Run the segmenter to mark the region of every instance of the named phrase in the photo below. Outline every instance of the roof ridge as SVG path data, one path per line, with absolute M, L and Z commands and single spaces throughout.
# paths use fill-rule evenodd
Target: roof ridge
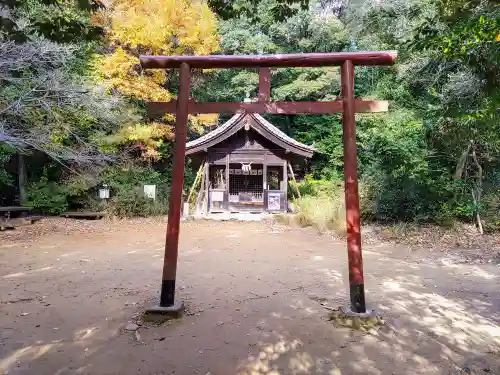
M 301 147 L 308 150 L 315 151 L 314 147 L 312 147 L 300 142 L 289 136 L 270 122 L 267 120 L 261 115 L 257 113 L 252 113 L 248 115 L 255 117 L 253 118 L 255 118 L 262 124 L 266 126 L 267 130 L 271 131 L 271 133 L 273 133 L 286 141 L 295 145 L 296 146 Z
M 315 148 L 304 144 L 292 138 L 271 123 L 258 113 L 251 113 L 245 111 L 241 112 L 238 112 L 227 121 L 213 130 L 196 139 L 191 141 L 186 144 L 186 151 L 191 151 L 187 154 L 198 152 L 197 150 L 203 149 L 203 146 L 212 147 L 217 140 L 227 132 L 235 127 L 240 125 L 244 119 L 252 119 L 249 125 L 253 127 L 252 122 L 254 122 L 259 125 L 265 132 L 274 137 L 286 146 L 281 145 L 280 147 L 287 148 L 286 145 L 288 145 L 299 154 L 310 157 L 315 150 Z M 267 136 L 261 133 L 262 136 L 266 137 Z M 260 132 L 257 128 L 253 129 Z M 228 137 L 219 140 L 219 142 Z

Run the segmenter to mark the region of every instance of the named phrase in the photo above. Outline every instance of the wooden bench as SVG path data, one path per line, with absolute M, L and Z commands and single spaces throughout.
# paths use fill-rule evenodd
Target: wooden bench
M 106 216 L 106 212 L 101 212 L 81 211 L 76 211 L 72 212 L 65 212 L 61 214 L 60 215 L 60 216 L 68 218 L 92 219 L 100 219 Z
M 32 224 L 37 221 L 42 219 L 42 216 L 24 216 L 29 212 L 33 210 L 33 207 L 19 206 L 7 206 L 5 207 L 0 207 L 0 230 L 8 229 L 12 229 L 28 222 Z M 12 218 L 13 213 L 19 214 L 19 217 Z
M 5 218 L 10 219 L 11 213 L 16 212 L 20 212 L 21 214 L 29 212 L 33 210 L 33 207 L 19 206 L 7 206 L 5 207 L 0 207 L 0 214 L 3 213 L 3 215 L 1 216 L 7 217 Z

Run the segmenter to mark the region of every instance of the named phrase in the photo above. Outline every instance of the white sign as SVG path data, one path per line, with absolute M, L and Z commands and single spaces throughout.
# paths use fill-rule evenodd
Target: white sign
M 144 185 L 144 196 L 146 197 L 154 200 L 156 197 L 156 185 Z
M 110 197 L 110 189 L 108 187 L 104 187 L 99 189 L 99 198 L 102 199 L 109 199 Z
M 220 191 L 212 191 L 211 194 L 211 201 L 216 202 L 222 202 L 224 199 L 224 192 Z
M 268 210 L 273 211 L 279 211 L 281 208 L 280 200 L 281 196 L 281 193 L 274 193 L 268 192 L 268 199 L 267 206 Z

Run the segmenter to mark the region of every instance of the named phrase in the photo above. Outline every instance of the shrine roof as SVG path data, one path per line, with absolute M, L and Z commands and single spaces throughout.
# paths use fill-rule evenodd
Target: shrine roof
M 314 147 L 303 144 L 290 137 L 276 127 L 259 114 L 255 113 L 244 113 L 236 113 L 232 118 L 212 131 L 186 144 L 186 154 L 189 155 L 199 152 L 203 152 L 228 138 L 243 128 L 247 125 L 258 133 L 278 146 L 289 152 L 306 157 L 312 157 L 314 151 Z

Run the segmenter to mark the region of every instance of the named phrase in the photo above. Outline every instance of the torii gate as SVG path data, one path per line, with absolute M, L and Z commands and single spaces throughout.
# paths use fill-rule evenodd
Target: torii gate
M 204 113 L 223 113 L 243 111 L 264 114 L 321 114 L 342 113 L 344 154 L 345 198 L 351 310 L 355 313 L 366 313 L 361 242 L 359 198 L 358 191 L 355 112 L 384 112 L 388 110 L 388 101 L 363 101 L 354 99 L 354 66 L 381 66 L 394 65 L 398 52 L 392 51 L 374 52 L 309 53 L 301 54 L 261 55 L 169 56 L 140 56 L 140 62 L 144 69 L 159 69 L 180 68 L 180 85 L 178 99 L 170 102 L 152 102 L 148 104 L 149 115 L 158 115 L 168 113 L 176 113 L 175 142 L 173 164 L 173 174 L 169 205 L 163 273 L 160 300 L 160 306 L 149 311 L 168 314 L 179 314 L 183 308 L 182 302 L 174 301 L 182 193 L 183 189 L 188 115 Z M 271 101 L 270 88 L 270 69 L 288 67 L 321 67 L 323 66 L 341 66 L 341 100 L 325 102 L 279 102 Z M 190 78 L 192 68 L 200 69 L 227 68 L 259 68 L 259 82 L 258 101 L 254 103 L 240 102 L 207 102 L 201 103 L 190 100 Z

